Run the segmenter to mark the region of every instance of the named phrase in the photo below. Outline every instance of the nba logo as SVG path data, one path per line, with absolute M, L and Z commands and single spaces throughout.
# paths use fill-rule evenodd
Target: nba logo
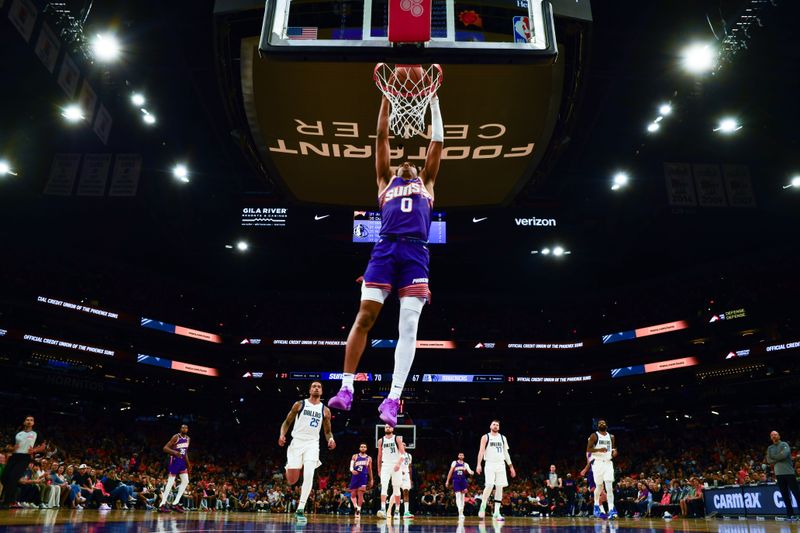
M 513 16 L 513 23 L 514 43 L 527 43 L 531 42 L 532 38 L 530 27 L 529 18 L 526 16 Z

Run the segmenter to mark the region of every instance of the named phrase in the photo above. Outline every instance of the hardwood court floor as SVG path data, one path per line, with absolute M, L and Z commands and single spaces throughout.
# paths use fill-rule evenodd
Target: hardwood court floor
M 555 518 L 551 519 L 509 518 L 502 524 L 469 516 L 461 526 L 454 517 L 421 517 L 411 521 L 388 522 L 368 515 L 356 521 L 351 517 L 311 514 L 306 522 L 298 522 L 293 516 L 249 513 L 229 513 L 189 512 L 185 514 L 159 514 L 154 512 L 138 511 L 4 510 L 0 514 L 0 532 L 87 533 L 103 532 L 118 533 L 138 532 L 181 533 L 214 531 L 237 532 L 306 533 L 584 533 L 675 533 L 679 532 L 748 533 L 800 533 L 800 523 L 773 520 L 675 519 L 669 521 L 661 519 L 622 519 L 612 522 L 583 518 Z

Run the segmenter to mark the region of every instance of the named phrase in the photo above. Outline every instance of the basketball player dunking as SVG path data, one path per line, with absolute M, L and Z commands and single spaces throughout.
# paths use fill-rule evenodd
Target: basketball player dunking
M 448 487 L 452 478 L 456 504 L 459 513 L 458 517 L 460 521 L 465 519 L 464 511 L 465 497 L 468 488 L 467 473 L 472 476 L 473 472 L 464 460 L 465 457 L 463 453 L 459 453 L 456 461 L 453 461 L 447 476 L 445 487 Z
M 402 476 L 401 472 L 402 460 L 402 456 L 405 452 L 405 448 L 402 437 L 394 434 L 394 428 L 387 424 L 385 427 L 385 434 L 378 442 L 378 456 L 377 460 L 380 467 L 381 491 L 381 508 L 377 513 L 378 518 L 391 518 L 391 514 L 387 515 L 386 510 L 389 483 L 391 482 L 392 486 L 393 507 L 395 503 L 399 506 L 399 499 L 402 483 Z
M 600 419 L 596 431 L 589 436 L 586 452 L 592 454 L 593 463 L 591 467 L 594 481 L 596 485 L 594 492 L 594 516 L 605 520 L 606 516 L 600 505 L 602 489 L 604 485 L 609 510 L 607 517 L 611 519 L 616 519 L 618 515 L 614 505 L 613 483 L 614 479 L 613 459 L 617 454 L 615 437 L 607 432 L 607 421 Z
M 378 118 L 375 161 L 382 223 L 379 240 L 374 247 L 363 278 L 360 308 L 347 340 L 341 389 L 329 402 L 329 407 L 349 411 L 352 402 L 354 374 L 366 345 L 368 333 L 376 321 L 386 298 L 394 288 L 398 289 L 400 299 L 399 336 L 396 348 L 392 384 L 388 396 L 378 408 L 381 420 L 392 427 L 396 425 L 400 398 L 415 355 L 418 324 L 423 305 L 429 300 L 429 251 L 427 246 L 434 196 L 434 184 L 439 171 L 443 142 L 443 126 L 438 98 L 434 96 L 430 104 L 432 134 L 423 170 L 419 171 L 413 163 L 406 161 L 392 171 L 390 166 L 389 119 L 390 102 L 383 96 Z
M 172 510 L 181 513 L 185 512 L 183 508 L 180 504 L 181 499 L 188 485 L 189 481 L 188 473 L 191 467 L 188 457 L 188 450 L 190 443 L 190 438 L 188 435 L 188 425 L 184 424 L 180 427 L 179 433 L 174 435 L 170 440 L 162 449 L 170 455 L 170 461 L 168 465 L 168 480 L 166 486 L 163 491 L 161 502 L 159 508 L 159 512 L 169 512 Z M 181 480 L 176 496 L 171 507 L 167 507 L 167 500 L 174 485 L 177 474 Z
M 361 514 L 361 508 L 363 504 L 365 489 L 373 487 L 372 459 L 367 453 L 367 445 L 363 442 L 359 447 L 359 452 L 353 455 L 350 463 L 351 481 L 349 487 L 351 491 L 351 500 L 355 509 L 355 518 L 360 518 Z
M 319 458 L 319 443 L 320 431 L 323 427 L 329 450 L 334 450 L 336 445 L 331 428 L 331 411 L 321 402 L 322 384 L 315 380 L 309 387 L 309 398 L 295 402 L 282 425 L 278 442 L 280 446 L 286 446 L 286 435 L 293 423 L 292 439 L 287 451 L 286 479 L 289 484 L 294 485 L 298 480 L 302 470 L 303 476 L 300 500 L 295 514 L 298 519 L 305 519 L 304 509 L 312 488 L 314 471 L 321 465 Z
M 510 458 L 507 439 L 499 433 L 500 425 L 499 420 L 493 420 L 490 425 L 490 432 L 482 437 L 477 462 L 476 473 L 480 475 L 482 469 L 481 465 L 485 458 L 485 486 L 478 515 L 479 518 L 485 518 L 486 507 L 493 488 L 495 489 L 493 519 L 499 521 L 505 520 L 500 513 L 503 488 L 508 485 L 504 461 L 508 465 L 512 478 L 517 476 Z

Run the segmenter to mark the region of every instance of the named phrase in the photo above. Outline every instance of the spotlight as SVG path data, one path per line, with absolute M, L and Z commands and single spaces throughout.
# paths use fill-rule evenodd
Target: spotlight
M 719 132 L 725 134 L 730 134 L 742 129 L 742 127 L 735 118 L 730 117 L 726 117 L 721 119 L 717 128 L 712 131 Z
M 666 103 L 667 104 L 662 104 L 659 108 L 659 113 L 663 116 L 667 116 L 671 114 L 672 110 L 672 108 L 670 104 Z
M 187 183 L 189 182 L 189 172 L 187 166 L 184 164 L 178 164 L 173 167 L 172 173 L 174 177 L 180 181 Z
M 156 123 L 156 117 L 148 112 L 144 110 L 143 119 L 144 123 L 148 125 L 152 125 Z
M 613 177 L 612 190 L 617 190 L 627 185 L 629 181 L 629 177 L 627 173 L 623 172 L 617 172 Z
M 683 64 L 685 69 L 691 73 L 700 74 L 707 72 L 713 69 L 716 63 L 716 50 L 707 44 L 695 44 L 690 46 L 683 51 Z
M 239 241 L 238 243 L 237 241 L 236 248 L 240 251 L 244 251 L 248 250 L 249 246 L 247 242 L 243 241 Z
M 555 246 L 553 250 L 553 255 L 559 257 L 563 255 L 565 251 L 562 246 Z
M 548 248 L 543 248 L 541 251 L 542 255 L 549 255 L 551 252 L 552 251 Z
M 145 104 L 146 100 L 144 96 L 140 93 L 133 93 L 131 96 L 131 101 L 134 106 L 141 107 Z
M 4 160 L 0 160 L 0 177 L 5 177 L 3 176 L 10 175 L 17 176 L 17 173 L 16 173 L 12 170 L 8 161 Z
M 92 40 L 91 44 L 95 59 L 101 62 L 111 62 L 119 58 L 120 51 L 119 43 L 115 36 L 111 34 L 97 34 Z
M 75 104 L 71 104 L 62 109 L 61 115 L 69 122 L 74 123 L 84 120 L 85 118 L 83 111 L 79 105 Z
M 647 126 L 647 131 L 651 133 L 653 133 L 659 130 L 661 125 L 657 122 L 653 122 Z
M 800 188 L 800 175 L 797 175 L 793 177 L 792 176 L 791 180 L 789 184 L 784 186 L 783 189 L 794 188 Z M 1 170 L 0 174 L 2 174 Z

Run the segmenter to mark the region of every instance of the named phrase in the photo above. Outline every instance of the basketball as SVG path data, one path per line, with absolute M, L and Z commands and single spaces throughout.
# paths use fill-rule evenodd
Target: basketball
M 393 74 L 394 82 L 394 86 L 398 88 L 402 87 L 405 91 L 412 91 L 416 88 L 420 88 L 420 83 L 425 76 L 425 72 L 421 65 L 397 65 L 394 70 Z

